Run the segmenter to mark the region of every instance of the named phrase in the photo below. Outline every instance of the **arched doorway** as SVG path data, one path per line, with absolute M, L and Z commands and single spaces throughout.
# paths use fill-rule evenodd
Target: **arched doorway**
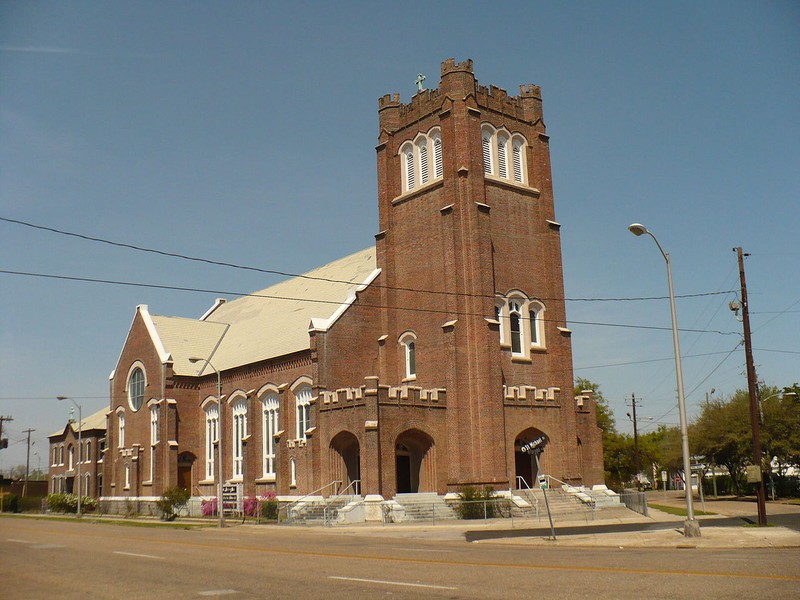
M 398 436 L 395 446 L 396 493 L 413 493 L 431 491 L 436 491 L 436 483 L 435 446 L 432 438 L 420 430 L 409 430 Z
M 177 486 L 185 489 L 192 493 L 192 468 L 197 456 L 190 452 L 184 452 L 178 455 L 177 474 Z
M 532 444 L 542 447 L 547 445 L 549 441 L 548 436 L 541 431 L 535 428 L 528 428 L 518 435 L 514 442 L 515 464 L 515 484 L 517 489 L 532 488 L 537 488 L 537 478 L 539 474 L 537 467 L 536 456 L 523 450 L 523 448 L 530 448 Z M 544 462 L 545 449 L 539 457 L 539 465 L 545 472 Z
M 331 440 L 330 447 L 331 450 L 330 455 L 331 462 L 330 467 L 332 478 L 334 480 L 342 481 L 344 488 L 355 482 L 359 482 L 354 485 L 353 493 L 360 494 L 360 447 L 358 440 L 355 435 L 347 431 L 343 431 L 338 434 Z

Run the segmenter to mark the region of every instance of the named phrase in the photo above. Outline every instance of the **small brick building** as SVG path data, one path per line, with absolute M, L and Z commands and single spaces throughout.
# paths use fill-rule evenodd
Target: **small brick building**
M 50 493 L 79 493 L 78 482 L 81 482 L 80 489 L 81 495 L 96 497 L 103 496 L 103 459 L 105 452 L 106 420 L 108 409 L 103 409 L 77 422 L 71 418 L 63 429 L 48 436 L 50 452 L 49 481 L 48 489 Z
M 379 224 L 375 246 L 230 303 L 220 299 L 199 319 L 151 315 L 146 305 L 138 307 L 111 381 L 103 494 L 109 498 L 156 498 L 165 488 L 180 484 L 196 496 L 214 496 L 218 474 L 216 443 L 221 439 L 223 482 L 241 484 L 244 494 L 304 495 L 321 489 L 332 481 L 358 482 L 359 492 L 391 498 L 398 492 L 452 492 L 467 484 L 491 485 L 500 490 L 535 484 L 536 467 L 520 448 L 539 437 L 548 441 L 540 462 L 543 471 L 570 484 L 603 483 L 602 444 L 591 396 L 574 397 L 570 331 L 566 327 L 559 226 L 555 218 L 549 152 L 539 87 L 525 84 L 517 97 L 476 82 L 471 61 L 457 63 L 451 59 L 443 63 L 437 89 L 421 90 L 405 105 L 396 94 L 380 98 L 377 156 Z

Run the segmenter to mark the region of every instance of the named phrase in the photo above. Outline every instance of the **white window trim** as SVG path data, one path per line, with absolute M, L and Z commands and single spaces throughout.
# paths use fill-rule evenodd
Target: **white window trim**
M 292 389 L 294 395 L 295 395 L 296 439 L 307 440 L 307 432 L 312 428 L 311 415 L 311 409 L 312 389 L 310 384 L 305 382 Z
M 205 481 L 215 481 L 216 477 L 216 444 L 219 443 L 218 437 L 219 433 L 219 418 L 220 412 L 218 403 L 215 399 L 213 402 L 206 402 L 203 408 L 205 425 Z
M 129 368 L 125 382 L 125 386 L 124 390 L 128 401 L 128 404 L 132 411 L 137 412 L 144 404 L 144 398 L 148 383 L 147 370 L 146 370 L 142 361 L 136 360 Z M 141 371 L 143 376 L 142 385 L 142 403 L 136 408 L 131 401 L 131 392 L 130 388 L 131 378 L 133 374 L 137 369 Z
M 232 420 L 232 430 L 231 434 L 232 448 L 232 481 L 240 481 L 243 479 L 244 465 L 244 441 L 247 437 L 247 398 L 243 395 L 233 395 L 229 402 L 231 406 Z
M 417 337 L 415 333 L 411 331 L 405 331 L 399 338 L 399 343 L 403 349 L 404 369 L 404 377 L 403 381 L 412 381 L 417 379 Z M 413 373 L 412 370 L 412 357 L 413 359 Z M 413 351 L 411 346 L 413 343 Z
M 279 427 L 280 413 L 279 409 L 280 403 L 279 393 L 277 388 L 272 389 L 268 388 L 260 397 L 262 413 L 262 474 L 265 479 L 276 476 L 276 449 L 275 434 L 280 431 Z
M 546 350 L 546 344 L 544 318 L 546 308 L 542 302 L 530 299 L 517 290 L 512 290 L 507 297 L 500 296 L 496 302 L 496 309 L 499 309 L 500 323 L 500 343 L 502 349 L 511 351 L 512 359 L 523 360 L 529 360 L 531 352 Z M 511 328 L 512 304 L 517 305 L 520 318 L 520 347 L 518 352 L 514 350 Z M 532 325 L 530 317 L 531 310 L 536 312 L 536 326 L 537 338 L 534 342 L 532 335 Z
M 398 153 L 401 165 L 401 195 L 419 190 L 441 180 L 443 176 L 443 163 L 441 133 L 440 128 L 435 127 L 424 133 L 420 133 L 411 140 L 407 140 L 401 144 Z
M 518 133 L 513 133 L 503 128 L 498 129 L 488 123 L 483 123 L 481 127 L 481 138 L 484 175 L 502 181 L 518 185 L 529 186 L 529 181 L 527 165 L 527 151 L 528 143 L 524 136 Z M 518 156 L 518 166 L 516 160 Z M 519 169 L 517 173 L 517 165 Z

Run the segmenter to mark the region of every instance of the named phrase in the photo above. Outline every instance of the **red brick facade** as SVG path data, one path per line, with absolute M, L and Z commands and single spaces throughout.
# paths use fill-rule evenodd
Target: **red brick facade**
M 311 324 L 307 350 L 221 370 L 224 481 L 233 478 L 232 404 L 244 397 L 247 414 L 241 480 L 246 496 L 272 490 L 281 496 L 311 493 L 334 481 L 360 481 L 360 493 L 392 497 L 397 491 L 454 491 L 466 484 L 487 484 L 503 490 L 517 485 L 520 476 L 532 487 L 536 472 L 519 446 L 544 434 L 549 441 L 541 460 L 544 472 L 569 483 L 603 483 L 602 449 L 591 397 L 574 398 L 570 332 L 566 328 L 559 227 L 555 219 L 549 151 L 539 87 L 523 85 L 519 96 L 510 96 L 502 89 L 477 85 L 470 62 L 444 61 L 439 88 L 418 92 L 407 105 L 388 95 L 379 100 L 380 141 L 377 148 L 379 231 L 375 238 L 378 275 L 331 324 Z M 158 349 L 145 310 L 138 310 L 111 382 L 111 400 L 105 469 L 107 496 L 153 497 L 171 485 L 186 485 L 196 497 L 215 495 L 214 478 L 206 478 L 205 403 L 217 399 L 217 377 L 213 374 L 200 378 L 173 374 L 171 348 Z M 278 393 L 279 409 L 274 476 L 264 476 L 263 391 Z M 295 393 L 304 380 L 312 385 L 311 428 L 299 437 Z M 135 363 L 146 372 L 145 405 L 134 411 L 128 400 L 127 382 Z M 157 441 L 152 443 L 151 410 L 158 406 Z M 404 342 L 413 341 L 414 367 L 411 374 Z M 124 415 L 125 443 L 119 441 L 119 415 Z

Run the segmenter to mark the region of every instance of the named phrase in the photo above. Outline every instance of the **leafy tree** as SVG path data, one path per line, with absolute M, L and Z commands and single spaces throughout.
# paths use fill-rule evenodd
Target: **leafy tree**
M 774 458 L 777 463 L 778 475 L 782 476 L 785 472 L 786 468 L 791 466 L 800 467 L 800 385 L 795 384 L 782 390 L 771 387 L 762 387 L 760 391 L 763 415 L 762 440 L 763 451 L 766 464 Z
M 703 403 L 700 415 L 690 431 L 690 438 L 694 452 L 704 456 L 707 462 L 725 466 L 732 476 L 734 489 L 738 495 L 741 491 L 738 484 L 739 477 L 750 460 L 752 452 L 752 440 L 748 391 L 739 389 L 728 400 L 711 399 Z

